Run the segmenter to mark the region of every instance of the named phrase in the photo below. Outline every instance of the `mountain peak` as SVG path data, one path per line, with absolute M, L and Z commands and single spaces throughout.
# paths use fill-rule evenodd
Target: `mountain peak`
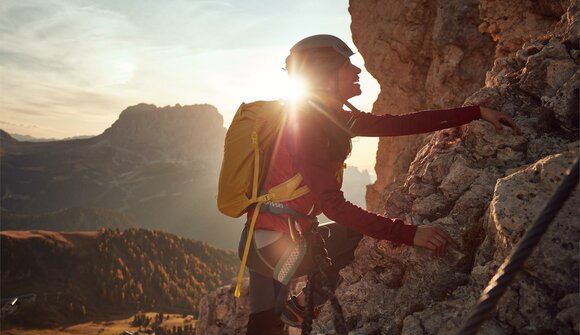
M 200 157 L 199 152 L 215 152 L 220 156 L 226 131 L 223 125 L 223 117 L 214 106 L 208 104 L 180 105 L 158 107 L 152 104 L 141 103 L 126 108 L 120 115 L 118 120 L 100 136 L 115 145 L 139 152 L 171 159 L 195 160 Z
M 4 142 L 6 141 L 13 142 L 17 142 L 17 140 L 12 137 L 9 133 L 1 129 L 0 130 L 0 141 Z
M 221 118 L 223 124 L 223 117 L 218 112 L 217 108 L 212 105 L 208 104 L 200 104 L 186 105 L 176 104 L 173 106 L 167 105 L 163 107 L 158 107 L 154 104 L 140 103 L 139 104 L 127 107 L 121 113 L 119 119 L 129 116 L 132 116 L 136 114 L 153 113 L 165 113 L 169 114 L 190 113 L 206 113 L 210 115 L 215 114 Z

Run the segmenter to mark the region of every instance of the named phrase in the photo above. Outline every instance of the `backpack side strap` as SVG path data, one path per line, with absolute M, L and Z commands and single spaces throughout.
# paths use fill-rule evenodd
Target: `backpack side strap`
M 252 194 L 251 199 L 248 199 L 248 205 L 255 203 L 256 205 L 249 226 L 248 233 L 240 266 L 238 273 L 236 287 L 234 293 L 234 297 L 240 297 L 241 291 L 241 285 L 250 248 L 256 221 L 259 213 L 264 203 L 271 201 L 280 202 L 293 200 L 306 194 L 311 191 L 306 185 L 299 187 L 303 178 L 299 173 L 288 180 L 272 188 L 265 194 L 259 195 L 258 192 L 259 183 L 260 151 L 258 132 L 262 124 L 258 122 L 251 134 L 251 138 L 254 154 L 254 162 L 252 186 Z M 283 205 L 288 210 L 284 212 L 293 215 L 288 211 L 292 211 L 300 217 L 303 217 L 303 215 Z

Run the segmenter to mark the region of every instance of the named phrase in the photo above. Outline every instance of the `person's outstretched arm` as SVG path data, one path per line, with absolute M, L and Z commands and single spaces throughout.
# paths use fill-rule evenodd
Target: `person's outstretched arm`
M 319 202 L 320 207 L 325 215 L 330 219 L 362 234 L 379 239 L 384 239 L 412 246 L 417 226 L 406 224 L 403 220 L 395 218 L 388 218 L 365 210 L 345 200 L 340 184 L 335 174 L 336 168 L 341 162 L 333 161 L 330 156 L 328 141 L 319 127 L 314 124 L 305 122 L 299 128 L 292 153 L 294 157 L 294 163 L 303 178 L 303 182 L 309 187 L 310 191 Z
M 476 106 L 467 106 L 449 109 L 417 111 L 413 113 L 398 115 L 375 115 L 368 113 L 354 111 L 349 113 L 350 115 L 347 122 L 347 126 L 350 130 L 353 136 L 370 136 L 379 137 L 408 135 L 426 133 L 459 126 L 481 118 L 491 123 L 495 127 L 496 131 L 501 132 L 502 128 L 502 124 L 508 126 L 513 129 L 514 133 L 521 134 L 521 130 L 507 113 L 497 111 L 489 108 Z

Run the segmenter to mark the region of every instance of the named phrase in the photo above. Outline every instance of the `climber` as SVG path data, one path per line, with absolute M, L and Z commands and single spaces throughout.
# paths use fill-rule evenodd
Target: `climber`
M 457 243 L 442 229 L 431 225 L 411 225 L 398 218 L 389 218 L 369 212 L 346 201 L 341 190 L 343 163 L 351 151 L 351 139 L 355 136 L 397 136 L 424 133 L 462 125 L 478 119 L 490 122 L 499 133 L 505 124 L 518 134 L 522 132 L 508 114 L 481 106 L 470 106 L 440 110 L 431 110 L 401 115 L 386 115 L 379 116 L 361 112 L 351 107 L 347 100 L 361 94 L 359 79 L 360 69 L 351 63 L 349 59 L 353 52 L 341 39 L 330 35 L 314 35 L 301 40 L 292 47 L 286 61 L 286 69 L 291 79 L 300 78 L 306 86 L 307 95 L 300 101 L 292 103 L 285 123 L 280 131 L 278 143 L 271 157 L 268 172 L 260 188 L 267 190 L 286 181 L 299 174 L 301 178 L 300 186 L 307 185 L 309 192 L 295 199 L 282 203 L 268 203 L 270 209 L 283 208 L 283 211 L 261 210 L 258 215 L 247 261 L 250 272 L 250 313 L 247 334 L 282 334 L 284 323 L 290 326 L 300 327 L 304 318 L 305 294 L 293 295 L 288 301 L 285 284 L 290 279 L 307 274 L 314 269 L 314 255 L 321 254 L 331 261 L 325 272 L 333 290 L 340 279 L 338 271 L 354 260 L 354 251 L 363 235 L 431 250 L 434 256 L 443 256 L 449 247 L 458 247 Z M 314 305 L 321 306 L 329 298 L 320 287 L 320 280 L 315 280 L 312 286 Z M 315 217 L 322 212 L 334 223 L 319 225 Z M 239 251 L 242 255 L 248 232 L 248 224 L 241 235 Z M 351 111 L 342 110 L 345 103 Z M 248 219 L 254 213 L 250 209 Z

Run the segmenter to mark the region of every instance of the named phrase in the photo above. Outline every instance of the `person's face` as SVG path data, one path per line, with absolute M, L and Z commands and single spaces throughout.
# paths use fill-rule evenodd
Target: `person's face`
M 354 65 L 348 59 L 339 69 L 337 80 L 338 82 L 338 91 L 341 97 L 346 100 L 352 97 L 362 94 L 359 82 L 359 76 L 361 69 Z

